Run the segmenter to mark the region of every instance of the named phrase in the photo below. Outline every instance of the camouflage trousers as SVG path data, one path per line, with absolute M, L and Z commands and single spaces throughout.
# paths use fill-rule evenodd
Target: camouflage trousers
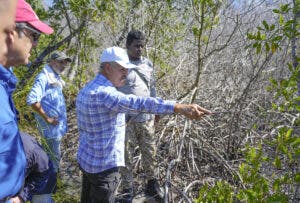
M 121 170 L 123 187 L 124 189 L 132 187 L 133 175 L 132 176 L 133 164 L 133 156 L 134 158 L 136 148 L 138 147 L 141 154 L 141 165 L 144 170 L 147 180 L 154 178 L 158 174 L 154 173 L 157 166 L 155 159 L 156 151 L 156 143 L 154 123 L 154 119 L 146 122 L 137 123 L 139 122 L 129 122 L 126 127 L 125 144 L 126 149 L 125 152 L 125 161 L 126 167 Z

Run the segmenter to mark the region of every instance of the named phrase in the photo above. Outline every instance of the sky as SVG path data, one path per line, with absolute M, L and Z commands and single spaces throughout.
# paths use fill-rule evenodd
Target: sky
M 43 0 L 43 3 L 48 7 L 52 5 L 53 0 Z

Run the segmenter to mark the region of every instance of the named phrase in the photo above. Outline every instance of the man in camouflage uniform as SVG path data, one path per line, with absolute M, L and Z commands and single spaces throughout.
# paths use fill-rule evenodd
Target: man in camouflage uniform
M 156 149 L 155 140 L 155 132 L 154 125 L 155 115 L 142 113 L 138 114 L 126 115 L 126 122 L 127 120 L 125 143 L 126 143 L 125 160 L 127 171 L 125 168 L 122 172 L 123 178 L 123 192 L 126 193 L 124 202 L 131 202 L 133 194 L 132 179 L 132 167 L 134 152 L 134 150 L 138 145 L 141 153 L 141 162 L 146 175 L 147 183 L 145 190 L 146 195 L 154 197 L 159 201 L 163 200 L 163 194 L 156 179 L 155 169 L 157 166 L 155 159 Z M 150 60 L 142 56 L 142 52 L 144 48 L 145 42 L 144 34 L 141 31 L 133 30 L 128 33 L 126 44 L 127 52 L 131 63 L 137 65 L 137 68 L 129 70 L 125 86 L 122 87 L 118 90 L 126 94 L 133 94 L 137 96 L 152 97 L 156 97 L 156 91 L 153 65 Z

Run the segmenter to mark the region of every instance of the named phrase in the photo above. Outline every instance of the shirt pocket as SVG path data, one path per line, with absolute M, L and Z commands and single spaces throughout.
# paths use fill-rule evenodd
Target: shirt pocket
M 6 150 L 7 149 L 11 149 L 12 145 L 10 144 L 14 143 L 14 140 L 18 131 L 18 128 L 15 120 L 4 120 L 0 119 L 0 126 L 1 124 L 0 132 L 1 136 L 0 137 L 1 148 L 0 153 Z

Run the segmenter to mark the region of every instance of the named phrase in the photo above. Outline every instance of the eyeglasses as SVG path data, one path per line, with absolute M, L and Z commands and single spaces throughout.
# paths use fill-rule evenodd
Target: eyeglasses
M 57 64 L 58 63 L 62 65 L 68 65 L 69 63 L 69 61 L 65 60 L 57 60 Z
M 35 29 L 28 26 L 24 23 L 16 23 L 16 28 L 21 30 L 23 31 L 25 29 L 30 31 L 32 32 L 28 33 L 23 32 L 25 35 L 28 34 L 30 35 L 30 38 L 32 38 L 33 42 L 38 42 L 39 38 L 40 38 L 41 32 L 40 32 Z

